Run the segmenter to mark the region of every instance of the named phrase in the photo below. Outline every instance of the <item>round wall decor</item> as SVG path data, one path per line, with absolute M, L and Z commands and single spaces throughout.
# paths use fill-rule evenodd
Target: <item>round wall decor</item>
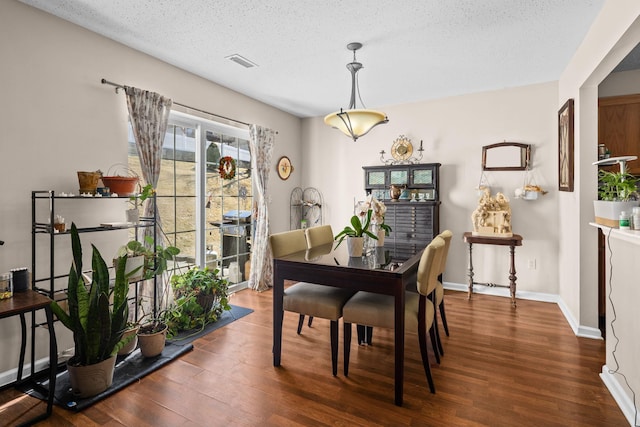
M 279 178 L 283 180 L 287 180 L 293 171 L 293 167 L 291 164 L 290 160 L 287 156 L 283 156 L 278 160 L 277 167 L 277 171 Z

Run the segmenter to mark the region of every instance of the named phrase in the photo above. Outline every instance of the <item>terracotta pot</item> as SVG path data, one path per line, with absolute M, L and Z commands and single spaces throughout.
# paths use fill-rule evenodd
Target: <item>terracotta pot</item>
M 115 193 L 119 196 L 130 196 L 135 195 L 136 191 L 136 186 L 138 182 L 139 178 L 137 177 L 111 176 L 103 176 L 102 180 L 105 186 L 109 188 L 111 193 Z
M 72 389 L 73 395 L 79 398 L 85 398 L 95 396 L 110 387 L 112 383 L 116 357 L 113 356 L 103 361 L 95 364 L 83 366 L 74 364 L 67 362 L 67 368 Z
M 146 333 L 144 327 L 141 327 L 138 333 L 138 342 L 141 352 L 144 357 L 155 357 L 162 353 L 165 346 L 166 336 L 168 327 L 164 324 L 164 328 L 160 331 L 152 333 Z

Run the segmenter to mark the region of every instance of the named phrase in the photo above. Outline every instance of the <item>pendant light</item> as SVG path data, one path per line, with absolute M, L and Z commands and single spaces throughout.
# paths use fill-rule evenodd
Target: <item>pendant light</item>
M 359 91 L 357 76 L 357 72 L 364 67 L 361 63 L 356 61 L 356 51 L 362 47 L 362 43 L 355 42 L 347 44 L 347 48 L 353 52 L 353 62 L 345 65 L 351 74 L 351 82 L 352 84 L 350 102 L 349 106 L 347 110 L 340 109 L 340 111 L 327 115 L 324 120 L 326 124 L 335 128 L 341 131 L 355 141 L 360 137 L 368 133 L 371 129 L 380 124 L 388 123 L 388 119 L 384 113 L 378 111 L 365 109 Z M 362 109 L 356 108 L 356 91 L 362 105 Z

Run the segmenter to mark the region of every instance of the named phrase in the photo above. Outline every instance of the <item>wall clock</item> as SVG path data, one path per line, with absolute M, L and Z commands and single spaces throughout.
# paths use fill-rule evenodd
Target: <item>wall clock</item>
M 394 159 L 398 161 L 403 161 L 409 159 L 413 153 L 413 149 L 411 141 L 407 138 L 403 136 L 399 136 L 394 142 L 391 148 L 391 153 Z
M 279 178 L 283 180 L 287 180 L 293 171 L 293 167 L 291 164 L 290 160 L 287 156 L 283 156 L 278 160 L 277 167 L 277 171 Z

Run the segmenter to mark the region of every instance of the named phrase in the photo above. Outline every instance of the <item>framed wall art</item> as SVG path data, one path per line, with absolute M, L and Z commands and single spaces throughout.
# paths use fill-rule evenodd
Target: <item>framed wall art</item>
M 559 170 L 559 191 L 574 192 L 574 99 L 569 99 L 561 108 L 558 113 L 558 138 L 559 146 L 558 150 L 559 158 L 558 164 Z

